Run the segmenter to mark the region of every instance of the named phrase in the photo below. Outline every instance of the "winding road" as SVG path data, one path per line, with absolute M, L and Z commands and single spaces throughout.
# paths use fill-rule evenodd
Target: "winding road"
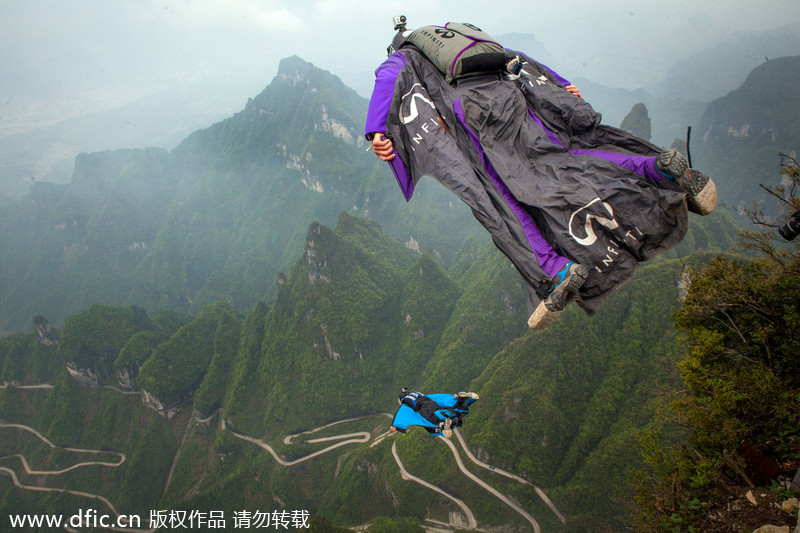
M 0 387 L 0 390 L 6 389 L 10 386 L 14 388 L 25 390 L 48 389 L 53 389 L 53 385 L 47 383 L 34 385 L 17 385 L 13 383 L 4 382 Z
M 222 416 L 220 420 L 220 429 L 228 429 L 235 437 L 254 443 L 269 452 L 278 463 L 284 466 L 291 466 L 328 452 L 347 444 L 368 442 L 372 435 L 368 432 L 359 432 L 308 440 L 307 443 L 314 443 L 340 440 L 341 442 L 291 461 L 287 461 L 280 457 L 270 445 L 261 440 L 240 433 L 227 426 Z M 534 533 L 541 533 L 541 529 L 535 518 L 516 503 L 482 480 L 466 468 L 456 447 L 452 441 L 439 437 L 450 449 L 462 474 L 510 507 L 531 524 Z M 396 447 L 396 442 L 393 441 L 391 451 L 403 479 L 417 483 L 446 497 L 458 505 L 466 519 L 466 524 L 450 524 L 451 526 L 469 529 L 477 529 L 477 520 L 469 507 L 461 500 L 430 483 L 409 473 L 403 464 Z M 491 472 L 533 487 L 540 497 L 556 515 L 563 524 L 567 521 L 564 516 L 542 490 L 520 476 L 493 467 L 477 459 L 468 448 L 460 431 L 455 430 L 454 434 L 471 462 Z M 340 424 L 358 420 L 354 418 L 339 421 L 307 431 L 287 436 L 283 439 L 284 444 L 290 445 L 296 437 L 310 434 Z M 391 435 L 388 431 L 377 436 L 371 446 L 375 445 Z
M 462 510 L 467 519 L 466 529 L 477 529 L 477 520 L 469 507 L 461 500 L 447 493 L 438 487 L 430 483 L 412 475 L 406 470 L 397 452 L 396 445 L 393 441 L 391 450 L 400 472 L 402 479 L 412 481 L 443 495 L 451 500 L 459 506 Z
M 307 444 L 334 441 L 341 441 L 323 449 L 290 461 L 284 459 L 267 443 L 262 440 L 242 434 L 227 425 L 223 416 L 220 416 L 220 429 L 230 431 L 236 437 L 255 444 L 270 453 L 276 462 L 283 466 L 292 466 L 321 455 L 345 445 L 368 442 L 373 436 L 368 432 L 358 432 L 307 440 Z M 450 449 L 462 474 L 510 507 L 530 523 L 535 533 L 541 533 L 541 528 L 534 517 L 510 499 L 482 480 L 466 468 L 456 447 L 450 440 L 440 438 Z M 460 507 L 466 519 L 466 524 L 450 524 L 454 526 L 469 529 L 475 529 L 478 521 L 467 505 L 461 500 L 430 483 L 409 473 L 403 464 L 397 451 L 396 442 L 393 441 L 391 451 L 400 471 L 402 479 L 417 483 L 446 497 Z M 543 491 L 523 478 L 496 468 L 480 461 L 471 453 L 459 431 L 455 429 L 454 433 L 469 459 L 475 464 L 492 472 L 534 487 L 537 493 L 561 520 L 565 521 L 563 516 Z M 306 435 L 341 424 L 358 420 L 358 417 L 335 422 L 310 430 L 283 437 L 283 444 L 290 445 L 295 438 Z M 374 446 L 391 434 L 386 432 L 379 435 L 370 446 Z M 194 420 L 201 422 L 196 414 Z M 202 421 L 207 422 L 210 417 Z
M 305 440 L 308 444 L 335 442 L 329 446 L 293 460 L 285 460 L 265 441 L 240 433 L 227 424 L 221 410 L 217 410 L 205 419 L 200 419 L 200 414 L 196 412 L 190 417 L 165 485 L 165 494 L 169 485 L 175 465 L 192 423 L 207 423 L 217 414 L 220 418 L 220 430 L 228 430 L 237 438 L 253 443 L 268 452 L 279 465 L 290 467 L 350 444 L 365 444 L 373 438 L 372 433 L 363 431 Z M 0 423 L 0 429 L 14 429 L 30 432 L 51 448 L 57 448 L 71 453 L 110 454 L 118 456 L 118 461 L 84 461 L 59 470 L 33 470 L 23 455 L 17 454 L 5 456 L 19 459 L 26 474 L 31 475 L 59 475 L 83 467 L 94 465 L 116 468 L 122 465 L 127 458 L 123 453 L 105 450 L 80 449 L 56 445 L 34 428 L 20 424 Z M 464 519 L 466 523 L 451 516 L 449 527 L 459 529 L 477 529 L 477 521 L 473 513 L 466 503 L 431 483 L 413 475 L 405 468 L 393 441 L 391 451 L 403 480 L 411 481 L 440 494 L 454 502 L 461 509 L 461 514 L 454 513 Z M 488 484 L 466 468 L 456 445 L 450 440 L 438 437 L 449 447 L 462 474 L 507 505 L 530 523 L 535 533 L 541 533 L 541 529 L 535 518 L 516 503 Z M 468 448 L 461 432 L 455 429 L 454 434 L 469 460 L 476 465 L 491 472 L 533 487 L 536 492 L 563 524 L 567 521 L 564 516 L 542 490 L 520 476 L 493 467 L 477 459 Z M 20 482 L 15 471 L 0 465 L 0 472 L 8 474 L 16 487 L 26 490 L 45 492 L 60 492 L 93 499 L 102 502 L 116 517 L 121 515 L 109 500 L 102 496 L 69 489 L 42 486 L 26 485 Z M 356 421 L 368 417 L 361 417 L 341 420 L 306 431 L 285 436 L 282 441 L 286 445 L 291 445 L 295 439 L 338 425 Z M 387 431 L 376 436 L 369 446 L 373 447 L 393 435 Z M 47 384 L 20 387 L 18 388 L 37 389 L 53 388 Z M 121 531 L 133 532 L 146 530 L 117 529 Z M 387 413 L 375 416 L 393 416 Z M 8 385 L 0 385 L 3 389 Z
M 475 457 L 469 449 L 459 431 L 454 431 L 461 446 L 470 460 L 475 464 L 494 473 L 513 479 L 523 484 L 531 485 L 537 494 L 559 519 L 564 525 L 566 522 L 566 518 L 560 511 L 543 490 L 521 477 L 511 473 L 502 470 L 482 462 Z
M 518 505 L 479 478 L 465 467 L 456 447 L 451 440 L 441 438 L 451 450 L 458 466 L 459 470 L 467 477 L 480 486 L 485 490 L 505 503 L 527 520 L 532 526 L 535 533 L 541 533 L 540 526 L 533 516 L 528 513 Z M 458 433 L 458 430 L 454 430 L 454 433 Z
M 53 443 L 38 431 L 31 427 L 19 424 L 8 424 L 0 422 L 0 429 L 5 428 L 14 428 L 26 431 L 35 435 L 52 449 L 58 448 L 68 452 L 78 453 L 101 454 L 111 454 L 119 456 L 119 461 L 115 462 L 95 461 L 78 463 L 64 469 L 58 470 L 46 471 L 32 470 L 29 466 L 25 457 L 20 454 L 16 454 L 5 456 L 19 458 L 26 473 L 32 475 L 59 475 L 81 467 L 96 465 L 116 468 L 126 461 L 126 455 L 113 451 L 82 449 L 59 446 Z
M 371 433 L 367 432 L 359 432 L 308 440 L 307 443 L 315 443 L 339 440 L 342 441 L 325 448 L 291 461 L 287 461 L 280 457 L 271 446 L 262 440 L 245 435 L 235 431 L 231 428 L 226 426 L 224 418 L 221 418 L 221 427 L 230 431 L 235 436 L 239 438 L 253 443 L 264 449 L 270 453 L 277 463 L 283 466 L 292 466 L 323 454 L 345 445 L 356 443 L 367 443 L 371 438 Z M 352 421 L 350 420 L 345 420 L 323 426 L 305 433 L 311 433 L 337 424 Z M 291 435 L 284 438 L 285 443 L 290 444 L 292 438 L 298 435 Z
M 56 470 L 32 470 L 24 456 L 17 454 L 10 455 L 5 457 L 19 458 L 26 473 L 30 475 L 44 475 L 55 476 L 83 467 L 96 465 L 115 468 L 121 466 L 127 458 L 123 453 L 105 450 L 82 449 L 56 445 L 37 430 L 29 426 L 18 424 L 8 424 L 0 422 L 0 429 L 17 429 L 31 433 L 52 449 L 58 449 L 74 453 L 105 454 L 113 454 L 119 457 L 118 462 L 97 461 L 81 462 L 64 469 Z M 106 497 L 86 492 L 70 489 L 31 485 L 26 485 L 20 482 L 15 471 L 0 465 L 0 471 L 10 476 L 14 485 L 19 489 L 43 492 L 53 492 L 64 493 L 96 500 L 102 502 L 118 519 L 121 515 Z M 128 528 L 117 528 L 111 527 L 110 530 L 130 532 L 151 533 L 155 530 L 140 530 Z M 64 526 L 66 530 L 75 531 L 65 526 Z

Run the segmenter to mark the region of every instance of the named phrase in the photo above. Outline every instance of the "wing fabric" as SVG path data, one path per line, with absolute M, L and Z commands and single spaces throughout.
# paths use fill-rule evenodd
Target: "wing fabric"
M 600 116 L 588 103 L 564 89 L 567 80 L 526 56 L 520 76 L 506 80 L 495 74 L 460 79 L 454 84 L 446 83 L 441 73 L 412 46 L 393 54 L 376 72 L 377 78 L 367 122 L 367 133 L 380 131 L 392 139 L 397 157 L 389 164 L 407 201 L 412 197 L 415 185 L 425 174 L 434 178 L 462 199 L 526 282 L 535 304 L 547 293 L 551 278 L 570 259 L 587 266 L 591 274 L 578 293 L 577 303 L 591 314 L 636 273 L 640 263 L 678 245 L 689 227 L 685 193 L 655 169 L 655 156 L 661 149 L 623 131 L 603 125 Z
M 432 435 L 437 436 L 442 434 L 437 429 L 438 425 L 431 422 L 424 418 L 420 413 L 415 411 L 404 403 L 398 410 L 395 415 L 392 424 L 398 431 L 405 433 L 409 426 L 417 425 L 426 428 Z M 455 395 L 444 393 L 427 394 L 426 396 L 435 402 L 442 408 L 446 409 L 455 407 L 458 399 Z M 464 404 L 468 407 L 478 400 L 471 398 L 467 398 Z

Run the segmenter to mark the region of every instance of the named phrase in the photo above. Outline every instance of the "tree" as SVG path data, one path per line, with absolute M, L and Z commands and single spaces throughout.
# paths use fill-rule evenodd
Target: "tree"
M 800 457 L 800 286 L 800 239 L 790 242 L 783 239 L 776 230 L 800 208 L 800 199 L 797 194 L 800 181 L 800 168 L 794 159 L 781 155 L 781 171 L 787 178 L 780 186 L 767 190 L 785 210 L 784 216 L 771 218 L 755 207 L 745 212 L 756 228 L 740 232 L 740 250 L 756 251 L 756 257 L 720 256 L 694 276 L 684 306 L 673 318 L 677 329 L 683 334 L 688 351 L 685 359 L 678 364 L 687 389 L 670 403 L 669 409 L 676 422 L 690 429 L 687 443 L 667 450 L 661 449 L 656 435 L 649 434 L 641 439 L 642 454 L 649 466 L 649 472 L 639 472 L 637 482 L 639 521 L 651 531 L 659 531 L 678 522 L 706 531 L 708 527 L 703 509 L 714 507 L 714 496 L 724 487 L 739 484 L 753 485 L 754 476 L 745 452 L 752 450 L 776 464 L 788 464 Z

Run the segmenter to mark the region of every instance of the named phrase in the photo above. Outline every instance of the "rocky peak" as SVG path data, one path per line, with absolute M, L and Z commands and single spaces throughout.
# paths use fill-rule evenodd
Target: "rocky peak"
M 281 60 L 278 68 L 277 79 L 282 82 L 295 86 L 308 80 L 309 73 L 316 68 L 312 64 L 307 62 L 295 55 Z

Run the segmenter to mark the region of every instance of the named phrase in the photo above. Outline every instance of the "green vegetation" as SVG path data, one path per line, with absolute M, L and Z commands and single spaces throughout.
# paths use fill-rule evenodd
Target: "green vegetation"
M 462 429 L 473 450 L 494 464 L 523 475 L 545 489 L 569 517 L 568 527 L 622 522 L 622 506 L 608 506 L 608 499 L 621 498 L 639 427 L 659 427 L 650 391 L 676 382 L 671 366 L 677 349 L 668 316 L 679 308 L 676 284 L 684 267 L 679 260 L 664 258 L 647 267 L 607 305 L 608 312 L 591 318 L 574 308 L 545 333 L 526 330 L 525 290 L 512 268 L 496 249 L 480 244 L 463 252 L 469 267 L 456 260 L 450 276 L 428 250 L 417 255 L 383 234 L 378 224 L 342 213 L 335 229 L 312 223 L 306 236 L 305 251 L 282 281 L 274 305 L 257 304 L 244 318 L 227 303 L 208 305 L 195 317 L 160 311 L 150 316 L 138 308 L 95 306 L 67 319 L 61 345 L 45 347 L 30 333 L 0 340 L 9 373 L 16 368 L 11 346 L 26 345 L 54 359 L 52 392 L 19 391 L 11 387 L 0 393 L 0 417 L 36 424 L 59 442 L 125 451 L 125 465 L 108 471 L 98 488 L 114 495 L 125 510 L 167 505 L 177 509 L 262 510 L 271 493 L 289 507 L 305 508 L 338 524 L 409 528 L 430 514 L 446 521 L 451 504 L 426 497 L 424 489 L 401 479 L 390 450 L 391 438 L 375 448 L 353 445 L 293 467 L 279 467 L 268 453 L 220 428 L 220 416 L 236 431 L 265 440 L 289 460 L 319 450 L 323 445 L 283 444 L 282 436 L 346 418 L 395 411 L 397 390 L 404 385 L 434 393 L 470 389 L 483 395 Z M 468 501 L 481 524 L 525 524 L 518 515 L 469 482 L 458 471 L 449 450 L 423 432 L 414 430 L 395 440 L 407 469 Z M 67 375 L 62 363 L 77 358 L 92 368 L 113 362 L 107 374 L 97 372 L 99 385 L 121 383 L 125 375 L 129 380 L 124 389 L 144 389 L 167 407 L 181 408 L 170 421 L 140 406 L 141 399 L 100 388 L 86 389 Z M 530 486 L 481 472 L 481 477 L 531 510 L 549 531 L 562 526 Z M 377 416 L 338 426 L 319 436 L 365 430 L 376 436 L 387 429 L 388 417 Z M 49 365 L 33 359 L 15 374 L 30 377 Z M 612 493 L 597 491 L 598 486 L 616 486 Z M 158 487 L 137 498 L 144 485 Z M 700 254 L 686 260 L 704 262 Z
M 800 458 L 800 379 L 800 247 L 781 242 L 773 226 L 764 231 L 742 232 L 743 248 L 759 251 L 753 259 L 717 257 L 705 268 L 695 273 L 686 302 L 674 318 L 677 329 L 684 335 L 689 353 L 678 363 L 687 391 L 675 395 L 668 407 L 673 419 L 688 430 L 687 441 L 673 444 L 656 433 L 643 434 L 641 447 L 648 466 L 638 473 L 638 497 L 640 527 L 642 531 L 675 531 L 676 523 L 695 531 L 708 531 L 716 525 L 709 521 L 726 522 L 714 514 L 725 507 L 734 487 L 767 483 L 786 464 L 789 468 L 784 474 L 793 475 Z M 783 169 L 791 184 L 774 189 L 775 196 L 783 199 L 787 213 L 778 220 L 786 220 L 800 205 L 796 192 L 800 183 L 800 169 L 794 161 L 788 160 Z M 761 212 L 748 213 L 755 222 L 763 220 Z
M 631 525 L 630 471 L 640 471 L 638 501 L 644 522 L 686 530 L 706 507 L 720 480 L 739 483 L 746 466 L 738 449 L 742 440 L 776 460 L 798 462 L 797 353 L 798 293 L 796 248 L 777 247 L 753 232 L 747 242 L 759 259 L 726 253 L 737 230 L 730 214 L 693 218 L 689 234 L 675 250 L 645 264 L 639 274 L 591 317 L 573 306 L 547 331 L 528 331 L 526 291 L 517 273 L 452 195 L 430 179 L 419 182 L 413 203 L 403 204 L 388 170 L 358 144 L 366 104 L 331 75 L 293 57 L 282 63 L 278 78 L 239 114 L 189 137 L 176 150 L 132 150 L 80 156 L 71 185 L 36 184 L 24 202 L 0 208 L 0 323 L 3 331 L 30 329 L 30 315 L 38 332 L 0 337 L 0 420 L 32 426 L 57 445 L 53 449 L 20 428 L 0 428 L 0 466 L 22 474 L 18 453 L 41 469 L 63 468 L 82 460 L 67 448 L 99 449 L 107 462 L 125 454 L 121 465 L 80 467 L 58 475 L 24 476 L 24 482 L 104 495 L 123 513 L 156 509 L 220 511 L 308 509 L 313 531 L 339 531 L 341 526 L 368 526 L 371 531 L 415 531 L 428 517 L 446 522 L 455 504 L 401 477 L 391 449 L 394 444 L 407 469 L 469 504 L 483 529 L 526 528 L 527 522 L 463 476 L 444 443 L 417 429 L 370 446 L 353 443 L 294 466 L 281 466 L 263 448 L 236 435 L 260 439 L 289 461 L 329 446 L 312 440 L 352 432 L 384 435 L 401 386 L 432 392 L 476 391 L 481 395 L 462 431 L 471 450 L 484 461 L 524 477 L 547 492 L 568 519 L 563 525 L 531 486 L 470 465 L 476 475 L 532 512 L 546 531 L 615 531 Z M 87 502 L 75 495 L 17 490 L 5 474 L 0 475 L 0 512 L 73 513 Z M 751 139 L 725 139 L 731 174 L 748 169 Z M 346 419 L 343 423 L 286 444 L 283 437 Z M 141 402 L 144 390 L 167 409 L 156 412 Z M 758 155 L 784 136 L 759 136 Z M 58 327 L 44 336 L 43 308 Z M 729 118 L 722 102 L 710 111 Z M 678 340 L 686 337 L 688 357 Z
M 215 339 L 218 329 L 228 327 L 228 315 L 233 312 L 226 304 L 216 304 L 205 309 L 195 320 L 180 329 L 167 341 L 157 346 L 150 357 L 142 366 L 137 381 L 140 387 L 153 395 L 166 405 L 172 405 L 189 397 L 201 383 L 215 354 Z M 206 392 L 204 397 L 214 393 Z M 221 335 L 229 333 L 222 330 Z M 227 356 L 221 355 L 221 359 Z

